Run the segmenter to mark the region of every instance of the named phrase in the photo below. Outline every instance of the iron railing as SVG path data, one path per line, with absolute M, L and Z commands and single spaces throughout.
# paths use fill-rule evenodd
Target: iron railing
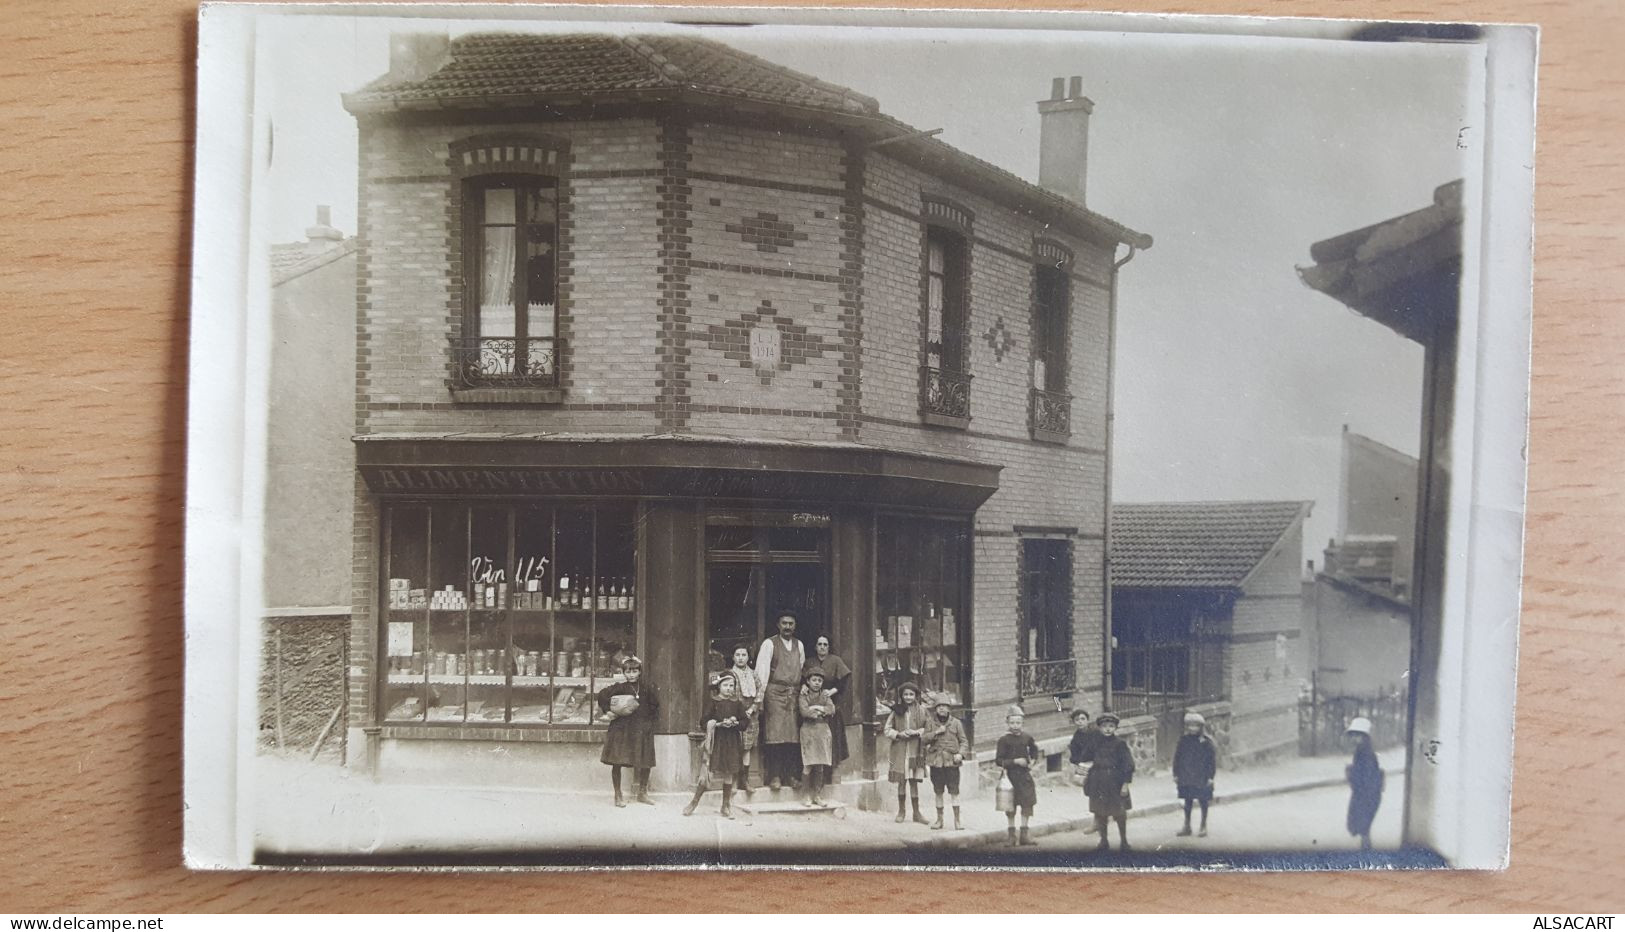
M 1077 664 L 1075 658 L 1055 661 L 1035 661 L 1017 662 L 1018 694 L 1022 696 L 1053 694 L 1076 691 L 1077 685 Z
M 1030 413 L 1030 423 L 1033 430 L 1056 434 L 1070 434 L 1071 395 L 1034 388 L 1031 390 Z
M 971 374 L 926 366 L 922 370 L 921 409 L 923 413 L 945 417 L 969 419 L 970 415 L 970 398 Z
M 456 348 L 456 378 L 465 387 L 510 387 L 527 388 L 556 387 L 559 382 L 559 363 L 563 341 L 553 337 L 528 338 L 522 342 L 512 337 L 484 337 L 459 343 Z

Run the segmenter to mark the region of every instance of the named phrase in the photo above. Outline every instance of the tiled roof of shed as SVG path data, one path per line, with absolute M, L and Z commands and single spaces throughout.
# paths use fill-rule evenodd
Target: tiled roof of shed
M 348 103 L 362 107 L 431 102 L 450 104 L 458 101 L 521 98 L 555 94 L 575 95 L 688 89 L 785 105 L 845 112 L 877 113 L 876 100 L 709 40 L 690 37 L 583 34 L 549 35 L 481 33 L 462 36 L 452 41 L 449 62 L 421 81 L 390 83 L 387 74 L 346 98 Z
M 1113 585 L 1127 587 L 1228 588 L 1237 587 L 1267 555 L 1283 535 L 1310 510 L 1312 501 L 1233 501 L 1225 502 L 1113 503 L 1111 549 Z

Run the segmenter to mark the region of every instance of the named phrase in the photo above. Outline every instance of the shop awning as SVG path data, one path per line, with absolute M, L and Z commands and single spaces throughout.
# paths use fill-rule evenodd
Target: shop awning
M 395 496 L 660 496 L 738 501 L 869 503 L 971 512 L 998 489 L 999 466 L 955 458 L 901 452 L 851 444 L 751 444 L 732 441 L 665 437 L 613 439 L 518 439 L 511 437 L 357 437 L 357 465 L 369 487 L 376 493 Z

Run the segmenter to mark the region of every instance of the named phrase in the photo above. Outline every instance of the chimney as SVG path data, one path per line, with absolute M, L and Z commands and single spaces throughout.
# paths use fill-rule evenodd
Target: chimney
M 1085 186 L 1089 119 L 1094 103 L 1082 94 L 1082 76 L 1071 76 L 1069 88 L 1066 79 L 1058 77 L 1053 79 L 1050 99 L 1038 102 L 1041 127 L 1039 185 L 1080 205 L 1085 204 Z
M 395 33 L 390 37 L 390 60 L 388 78 L 389 83 L 415 82 L 424 80 L 450 61 L 450 40 L 446 33 Z
M 306 255 L 313 256 L 323 254 L 344 241 L 344 234 L 331 225 L 331 208 L 327 205 L 318 205 L 316 224 L 305 229 L 307 241 L 304 245 Z

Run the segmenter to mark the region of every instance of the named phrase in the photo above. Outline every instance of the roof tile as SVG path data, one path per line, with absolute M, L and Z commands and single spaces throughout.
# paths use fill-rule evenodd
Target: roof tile
M 1111 532 L 1112 583 L 1117 587 L 1231 588 L 1238 586 L 1313 503 L 1305 501 L 1235 501 L 1231 502 L 1113 503 Z

